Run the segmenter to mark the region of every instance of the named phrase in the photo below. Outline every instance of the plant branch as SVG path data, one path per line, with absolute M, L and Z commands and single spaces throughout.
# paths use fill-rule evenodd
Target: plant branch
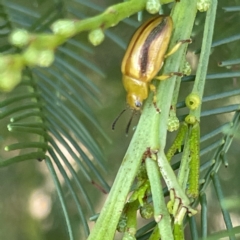
M 195 108 L 190 108 L 190 115 L 195 116 L 196 120 L 200 122 L 201 108 L 201 104 L 206 78 L 209 59 L 209 58 L 211 51 L 212 40 L 213 36 L 215 19 L 216 15 L 217 5 L 217 0 L 212 0 L 211 3 L 210 7 L 207 12 L 204 30 L 202 47 L 201 49 L 201 53 L 198 65 L 198 67 L 194 84 L 192 92 L 187 98 L 186 101 L 187 105 L 189 106 L 187 102 L 191 105 L 196 100 L 191 100 L 190 96 L 196 96 L 199 100 L 198 104 Z
M 162 110 L 162 114 L 157 114 L 152 102 L 152 97 L 149 97 L 144 105 L 143 112 L 134 135 L 124 158 L 109 195 L 103 207 L 95 226 L 89 236 L 88 240 L 98 240 L 102 239 L 109 240 L 113 239 L 120 216 L 131 186 L 140 164 L 143 154 L 146 150 L 146 148 L 155 148 L 155 138 L 156 134 L 160 142 L 160 151 L 164 150 L 167 132 L 167 123 L 170 106 L 174 87 L 175 77 L 161 83 L 157 92 L 158 103 Z M 182 39 L 188 39 L 190 36 L 195 18 L 196 12 L 196 0 L 188 2 L 184 0 L 177 4 L 172 15 L 175 26 L 169 49 L 178 41 Z M 167 59 L 164 68 L 164 72 L 169 72 L 178 71 L 181 60 L 183 57 L 184 45 L 180 50 Z M 160 126 L 159 123 L 159 117 L 160 121 Z
M 61 19 L 54 22 L 51 27 L 53 33 L 48 34 L 44 33 L 38 34 L 33 34 L 21 29 L 14 30 L 9 38 L 12 45 L 20 48 L 24 48 L 24 51 L 20 54 L 14 54 L 4 55 L 0 57 L 0 90 L 6 91 L 10 91 L 22 81 L 22 71 L 26 66 L 33 67 L 37 66 L 44 67 L 48 67 L 53 63 L 55 56 L 54 50 L 59 46 L 66 42 L 70 38 L 83 31 L 90 31 L 89 36 L 90 42 L 94 45 L 100 44 L 104 39 L 104 35 L 103 30 L 116 25 L 122 20 L 130 16 L 131 15 L 143 10 L 147 7 L 148 0 L 132 0 L 110 6 L 102 13 L 96 16 L 82 20 L 70 19 Z M 160 4 L 165 4 L 174 0 L 159 0 Z

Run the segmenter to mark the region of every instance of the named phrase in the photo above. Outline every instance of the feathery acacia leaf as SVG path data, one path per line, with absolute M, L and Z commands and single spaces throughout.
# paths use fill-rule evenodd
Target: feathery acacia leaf
M 103 77 L 104 73 L 90 61 L 78 54 L 82 52 L 93 53 L 91 48 L 72 39 L 66 45 L 59 48 L 54 65 L 48 69 L 27 69 L 23 75 L 24 81 L 10 94 L 5 94 L 5 100 L 1 101 L 1 110 L 0 115 L 1 119 L 8 117 L 12 122 L 8 124 L 9 136 L 20 133 L 24 136 L 29 136 L 27 141 L 23 138 L 17 143 L 10 144 L 5 148 L 7 151 L 22 150 L 20 154 L 11 157 L 5 160 L 1 158 L 1 167 L 21 161 L 33 159 L 41 160 L 45 159 L 57 188 L 58 195 L 60 198 L 68 228 L 70 239 L 73 239 L 71 220 L 68 211 L 69 207 L 65 198 L 61 185 L 66 184 L 76 205 L 77 212 L 84 230 L 85 236 L 89 234 L 86 213 L 90 214 L 94 214 L 94 210 L 86 188 L 78 176 L 80 172 L 90 184 L 95 183 L 106 192 L 109 192 L 109 187 L 98 169 L 100 167 L 105 171 L 104 155 L 98 144 L 95 140 L 82 121 L 82 119 L 87 119 L 104 138 L 109 140 L 104 131 L 100 128 L 96 118 L 87 103 L 82 96 L 85 95 L 94 101 L 99 105 L 100 91 L 92 81 L 80 70 L 87 67 L 90 71 L 94 71 L 96 75 Z M 24 6 L 10 2 L 5 2 L 3 7 L 9 13 L 4 15 L 6 18 L 6 25 L 10 27 L 6 37 L 10 33 L 14 26 L 26 28 L 34 32 L 47 31 L 51 23 L 61 16 L 59 12 L 54 10 L 64 7 L 59 4 L 50 3 L 49 8 L 45 8 L 45 12 L 36 12 Z M 65 182 L 61 183 L 57 179 L 60 172 Z M 72 65 L 67 60 L 72 58 L 76 64 Z M 71 45 L 74 46 L 75 52 L 66 47 Z M 7 19 L 11 19 L 11 25 L 7 23 Z M 29 153 L 23 153 L 25 149 Z M 54 168 L 58 168 L 58 174 Z

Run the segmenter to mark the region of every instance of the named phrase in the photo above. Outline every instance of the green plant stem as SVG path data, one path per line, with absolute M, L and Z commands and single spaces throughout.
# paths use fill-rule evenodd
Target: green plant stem
M 173 236 L 171 224 L 171 220 L 167 207 L 165 203 L 162 186 L 161 183 L 161 178 L 157 163 L 155 160 L 148 158 L 146 160 L 146 166 L 148 177 L 150 182 L 153 201 L 154 211 L 154 218 L 158 225 L 159 231 L 161 235 L 161 239 L 164 240 L 174 240 Z
M 114 26 L 120 22 L 122 20 L 129 17 L 129 16 L 134 14 L 145 9 L 146 4 L 147 0 L 132 0 L 130 1 L 126 1 L 122 3 L 116 4 L 106 9 L 103 13 L 91 18 L 90 18 L 77 22 L 75 26 L 76 26 L 78 32 L 82 31 L 86 31 L 93 30 L 98 28 L 102 28 L 105 29 Z M 160 4 L 164 4 L 174 1 L 172 0 L 160 0 Z
M 201 226 L 202 238 L 206 238 L 207 236 L 207 231 L 208 227 L 207 222 L 208 224 L 207 211 L 207 198 L 205 193 L 201 194 L 200 195 L 201 211 Z
M 160 136 L 160 151 L 164 151 L 167 132 L 167 122 L 176 77 L 172 77 L 172 78 L 162 82 L 161 83 L 157 92 L 158 103 L 162 111 L 162 114 L 157 114 L 155 109 L 153 106 L 151 97 L 148 98 L 144 105 L 143 112 L 138 124 L 136 131 L 129 146 L 108 197 L 103 207 L 95 226 L 89 236 L 88 240 L 112 240 L 124 205 L 131 187 L 133 181 L 141 162 L 142 156 L 146 149 L 153 146 L 152 137 L 157 134 L 152 129 L 155 124 L 154 121 L 161 117 L 160 123 L 158 126 L 159 130 L 157 135 Z M 176 3 L 176 6 L 172 15 L 175 27 L 169 48 L 171 48 L 179 39 L 188 39 L 190 36 L 195 18 L 196 12 L 196 0 L 191 1 L 181 1 L 180 3 Z M 183 54 L 187 45 L 181 47 L 178 51 L 168 58 L 165 63 L 164 72 L 168 72 L 178 71 Z M 157 119 L 155 115 L 159 115 Z
M 174 88 L 174 91 L 171 105 L 173 110 L 176 112 L 176 110 L 178 102 L 178 98 L 180 90 L 182 79 L 182 77 L 177 77 L 176 80 Z M 180 68 L 180 73 L 183 70 L 186 63 L 186 58 L 185 56 L 185 61 L 182 61 Z
M 187 208 L 190 203 L 190 202 L 181 186 L 180 186 L 175 174 L 166 158 L 164 153 L 162 151 L 159 155 L 158 153 L 158 164 L 160 168 L 161 172 L 162 175 L 167 185 L 168 189 L 174 189 L 175 193 L 175 197 L 176 196 L 181 199 L 182 205 L 186 206 Z M 190 208 L 189 211 L 190 213 Z
M 192 218 L 189 218 L 189 222 L 192 240 L 196 240 L 200 239 L 198 237 L 198 232 L 196 222 L 194 217 L 190 217 Z
M 180 4 L 176 4 L 172 15 L 174 26 L 173 35 L 172 39 L 170 43 L 169 49 L 171 49 L 176 42 L 183 39 L 189 39 L 190 37 L 196 14 L 196 0 L 189 2 L 189 6 L 184 2 Z M 167 133 L 165 125 L 166 127 L 169 112 L 173 96 L 174 89 L 176 80 L 176 76 L 174 76 L 169 79 L 160 83 L 157 92 L 157 100 L 158 100 L 157 104 L 160 108 L 162 112 L 160 116 L 160 128 L 159 126 L 160 132 L 159 134 L 160 138 L 160 143 L 161 149 L 164 149 L 166 141 L 166 137 Z M 163 72 L 165 73 L 174 72 L 178 72 L 182 61 L 186 62 L 185 61 L 185 55 L 187 44 L 183 44 L 176 53 L 168 57 L 166 62 L 163 67 Z M 186 4 L 186 6 L 183 5 Z
M 211 51 L 211 47 L 214 29 L 214 25 L 215 21 L 217 6 L 217 0 L 212 0 L 211 3 L 210 7 L 207 12 L 204 30 L 202 47 L 201 49 L 201 53 L 198 65 L 198 67 L 194 84 L 192 92 L 197 93 L 200 99 L 201 100 L 202 100 L 205 84 L 206 78 L 209 59 L 209 58 Z M 201 103 L 198 108 L 194 110 L 190 110 L 190 115 L 191 115 L 195 116 L 198 121 L 200 121 L 201 107 Z
M 102 209 L 98 219 L 95 226 L 91 232 L 89 236 L 88 240 L 112 240 L 115 233 L 116 227 L 128 194 L 133 181 L 141 162 L 142 156 L 146 148 L 150 146 L 150 133 L 149 129 L 151 129 L 152 123 L 149 119 L 151 119 L 155 110 L 151 105 L 150 111 L 145 113 L 141 118 L 138 126 L 119 170 L 111 190 L 107 199 Z
M 181 198 L 182 202 L 185 206 L 189 206 L 189 201 L 184 192 L 180 186 L 172 169 L 167 161 L 164 150 L 166 143 L 167 131 L 166 127 L 173 94 L 176 77 L 172 77 L 172 78 L 166 81 L 161 82 L 157 90 L 158 105 L 162 111 L 160 116 L 159 135 L 159 139 L 160 147 L 158 157 L 158 163 L 163 177 L 169 189 L 174 189 L 177 197 Z M 196 14 L 196 1 L 189 2 L 181 2 L 181 4 L 176 4 L 172 16 L 175 27 L 174 30 L 174 36 L 170 44 L 169 48 L 171 49 L 172 44 L 173 44 L 181 39 L 187 39 L 190 37 Z M 176 53 L 169 57 L 163 69 L 164 72 L 178 72 L 180 66 L 182 61 L 185 61 L 185 56 L 186 46 L 183 45 Z

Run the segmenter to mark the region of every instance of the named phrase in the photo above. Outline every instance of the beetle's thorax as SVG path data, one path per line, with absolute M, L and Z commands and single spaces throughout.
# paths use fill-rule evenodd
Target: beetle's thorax
M 148 83 L 135 79 L 125 75 L 124 77 L 123 75 L 123 83 L 124 87 L 127 92 L 127 102 L 130 107 L 136 110 L 140 110 L 143 102 L 147 97 L 148 95 Z

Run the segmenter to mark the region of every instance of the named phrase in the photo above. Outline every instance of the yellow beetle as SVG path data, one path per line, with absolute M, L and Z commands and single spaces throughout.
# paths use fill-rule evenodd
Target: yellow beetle
M 140 110 L 143 102 L 148 96 L 149 92 L 149 87 L 152 80 L 156 75 L 162 67 L 165 56 L 171 36 L 172 32 L 173 25 L 172 20 L 170 16 L 158 16 L 153 18 L 152 18 L 142 25 L 134 34 L 123 59 L 121 69 L 123 76 L 123 83 L 124 87 L 127 92 L 127 102 L 131 108 L 136 110 Z
M 164 16 L 160 15 L 152 18 L 139 27 L 133 36 L 129 44 L 123 59 L 121 69 L 123 76 L 123 83 L 124 87 L 127 92 L 127 104 L 134 110 L 133 113 L 141 109 L 143 102 L 149 95 L 149 89 L 155 92 L 155 86 L 151 82 L 154 78 L 160 80 L 165 80 L 174 74 L 177 75 L 183 75 L 180 73 L 172 73 L 155 77 L 163 65 L 165 58 L 176 51 L 182 43 L 192 41 L 189 39 L 180 41 L 166 54 L 172 33 L 173 25 L 172 18 L 169 16 Z M 121 115 L 126 109 L 124 109 L 113 123 L 112 128 L 113 130 L 117 121 Z M 156 96 L 154 96 L 153 102 L 154 102 L 156 109 Z M 132 116 L 127 127 L 127 132 L 132 119 Z

